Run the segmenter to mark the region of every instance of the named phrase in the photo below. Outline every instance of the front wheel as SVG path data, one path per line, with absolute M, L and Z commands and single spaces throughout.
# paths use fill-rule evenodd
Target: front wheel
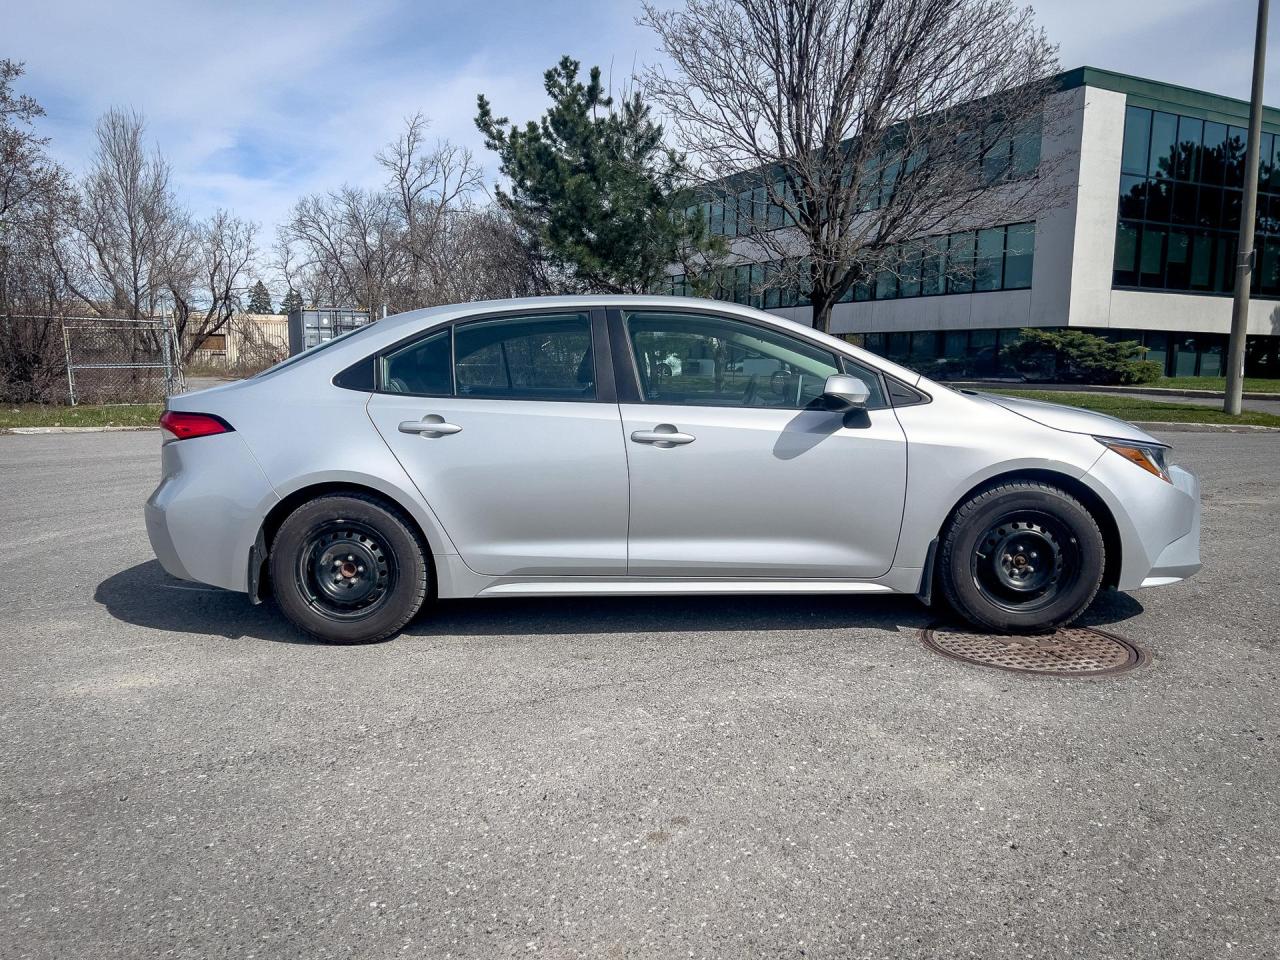
M 983 490 L 957 508 L 942 537 L 938 572 L 944 597 L 961 616 L 980 627 L 1001 632 L 1048 630 L 1072 622 L 1086 609 L 1100 588 L 1105 562 L 1105 543 L 1095 518 L 1078 500 L 1053 485 L 1031 481 L 1010 481 Z
M 316 498 L 298 507 L 287 517 L 275 537 L 270 556 L 270 570 L 274 595 L 283 613 L 297 626 L 325 642 L 349 644 L 371 642 L 387 638 L 402 629 L 420 609 L 428 590 L 428 565 L 421 541 L 404 516 L 373 498 L 353 493 Z

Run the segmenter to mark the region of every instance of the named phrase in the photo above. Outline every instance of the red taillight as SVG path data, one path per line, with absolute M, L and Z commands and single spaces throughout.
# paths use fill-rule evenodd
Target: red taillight
M 162 430 L 169 435 L 167 439 L 179 440 L 232 432 L 233 428 L 223 419 L 215 415 L 183 412 L 167 410 L 161 415 L 159 423 Z

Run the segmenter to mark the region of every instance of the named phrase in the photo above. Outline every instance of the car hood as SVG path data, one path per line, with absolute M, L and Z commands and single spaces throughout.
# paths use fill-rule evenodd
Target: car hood
M 1050 428 L 1067 432 L 1124 439 L 1145 443 L 1161 443 L 1146 432 L 1133 424 L 1111 416 L 1074 407 L 1034 400 L 974 392 L 973 396 L 1002 407 L 1014 413 Z

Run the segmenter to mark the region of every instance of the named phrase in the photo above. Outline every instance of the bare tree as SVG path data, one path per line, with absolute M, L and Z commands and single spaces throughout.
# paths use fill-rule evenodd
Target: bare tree
M 406 120 L 405 132 L 378 154 L 376 160 L 389 173 L 388 191 L 393 195 L 403 230 L 402 240 L 407 261 L 403 282 L 408 288 L 397 293 L 436 303 L 435 292 L 429 289 L 445 272 L 442 257 L 448 246 L 440 241 L 448 230 L 448 221 L 457 211 L 469 209 L 472 196 L 482 187 L 481 172 L 469 150 L 442 140 L 429 147 L 424 140 L 429 121 L 419 113 Z
M 426 142 L 427 121 L 419 114 L 406 120 L 404 131 L 374 158 L 387 174 L 385 187 L 373 190 L 350 187 L 300 199 L 278 233 L 274 256 L 275 265 L 292 290 L 303 291 L 305 301 L 359 306 L 376 313 L 384 307 L 390 312 L 441 303 L 526 294 L 541 290 L 538 259 L 506 215 L 476 202 L 483 197 L 481 171 L 469 151 L 445 141 Z
M 69 296 L 55 252 L 66 244 L 70 219 L 76 207 L 76 194 L 68 174 L 46 155 L 47 139 L 36 134 L 33 123 L 45 113 L 34 99 L 15 93 L 14 84 L 23 74 L 22 64 L 0 59 L 0 397 L 9 402 L 45 401 L 53 397 L 65 381 L 60 324 L 56 320 Z
M 1045 166 L 1026 168 L 1025 158 L 1038 154 L 1042 125 L 1047 123 L 1057 51 L 1013 0 L 688 0 L 683 8 L 668 11 L 646 2 L 641 22 L 654 29 L 673 67 L 651 67 L 644 76 L 645 89 L 665 109 L 683 146 L 701 166 L 705 184 L 727 208 L 740 241 L 735 252 L 754 260 L 775 261 L 775 283 L 799 283 L 811 302 L 814 327 L 827 331 L 834 303 L 877 272 L 928 268 L 904 266 L 900 243 L 920 242 L 928 256 L 926 239 L 947 231 L 1025 220 L 1061 200 L 1054 178 Z
M 167 305 L 174 276 L 186 269 L 198 243 L 197 232 L 170 185 L 170 165 L 158 151 L 148 152 L 144 141 L 145 121 L 137 112 L 113 109 L 101 116 L 96 129 L 97 144 L 83 188 L 78 228 L 82 241 L 80 249 L 86 282 L 75 287 L 77 294 L 91 310 L 107 310 L 135 319 L 151 316 Z
M 168 279 L 168 289 L 173 302 L 176 336 L 182 348 L 182 362 L 188 361 L 207 336 L 224 331 L 233 316 L 242 309 L 256 252 L 255 241 L 258 225 L 239 218 L 224 210 L 218 210 L 207 222 L 196 226 L 193 247 L 183 260 L 175 263 Z

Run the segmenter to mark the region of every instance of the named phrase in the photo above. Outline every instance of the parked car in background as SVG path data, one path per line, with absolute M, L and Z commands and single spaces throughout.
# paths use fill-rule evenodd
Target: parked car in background
M 1199 487 L 1194 475 L 1168 463 L 1168 447 L 1130 424 L 1073 408 L 952 390 L 832 337 L 748 307 L 685 298 L 604 296 L 546 298 L 437 307 L 383 319 L 299 355 L 250 380 L 171 398 L 163 416 L 162 481 L 145 506 L 149 537 L 164 568 L 175 576 L 247 593 L 256 602 L 271 592 L 285 616 L 313 635 L 334 642 L 372 641 L 393 635 L 436 598 L 471 597 L 781 593 L 915 594 L 928 601 L 939 597 L 974 624 L 996 631 L 1044 630 L 1074 620 L 1104 586 L 1126 590 L 1181 581 L 1199 569 Z

